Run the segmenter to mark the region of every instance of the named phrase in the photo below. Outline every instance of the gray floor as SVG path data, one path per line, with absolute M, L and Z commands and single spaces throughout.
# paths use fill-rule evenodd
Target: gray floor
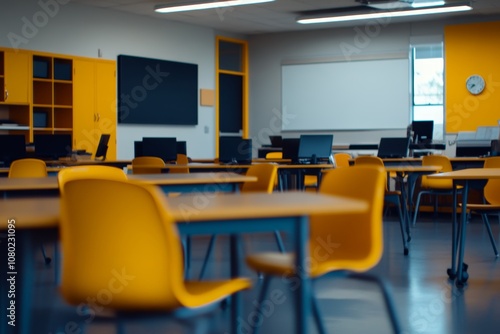
M 479 217 L 474 216 L 468 226 L 465 262 L 469 265 L 469 279 L 465 289 L 459 289 L 447 278 L 446 269 L 450 266 L 451 250 L 450 238 L 451 228 L 449 214 L 423 214 L 412 231 L 413 235 L 408 256 L 403 255 L 398 222 L 392 217 L 385 218 L 385 251 L 382 260 L 371 272 L 383 278 L 390 286 L 399 318 L 405 333 L 417 334 L 422 333 L 434 334 L 443 333 L 500 333 L 500 266 L 494 255 L 485 229 Z M 316 282 L 314 288 L 329 333 L 378 333 L 383 334 L 391 332 L 379 290 L 373 284 L 337 278 L 329 275 Z M 35 294 L 36 304 L 33 310 L 38 329 L 36 333 L 58 334 L 63 333 L 79 333 L 81 320 L 88 320 L 88 316 L 82 316 L 78 309 L 67 305 L 60 299 L 53 278 L 53 268 L 44 266 L 40 257 Z M 257 320 L 262 321 L 261 333 L 293 333 L 293 297 L 288 291 L 288 287 L 279 279 L 275 279 L 270 289 L 278 289 L 284 293 L 284 303 L 274 304 Z M 127 324 L 127 333 L 193 333 L 193 329 L 176 321 L 160 319 Z M 255 279 L 254 289 L 244 292 L 244 310 L 240 325 L 240 333 L 247 334 L 255 322 L 252 318 L 253 305 L 260 287 L 260 282 L 255 274 L 249 270 L 244 273 Z M 227 273 L 228 259 L 227 238 L 221 237 L 217 243 L 207 277 L 222 276 Z M 272 236 L 259 235 L 245 238 L 246 251 L 277 249 Z M 196 274 L 199 270 L 208 239 L 201 238 L 194 241 L 192 273 Z M 211 319 L 217 333 L 227 333 L 228 312 L 217 309 Z M 89 321 L 85 333 L 115 333 L 114 324 Z M 491 220 L 494 235 L 500 244 L 498 220 L 494 216 Z M 311 318 L 310 333 L 317 333 Z

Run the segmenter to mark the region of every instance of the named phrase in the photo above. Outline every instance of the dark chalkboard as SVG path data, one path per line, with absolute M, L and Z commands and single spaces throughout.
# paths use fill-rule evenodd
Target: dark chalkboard
M 198 65 L 194 64 L 123 55 L 118 55 L 118 122 L 125 124 L 161 124 L 184 125 L 198 125 Z

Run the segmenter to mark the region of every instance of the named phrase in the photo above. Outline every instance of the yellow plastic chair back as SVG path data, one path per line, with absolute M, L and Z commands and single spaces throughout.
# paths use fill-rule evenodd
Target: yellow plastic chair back
M 175 168 L 171 168 L 168 172 L 172 174 L 176 173 L 183 174 L 189 173 L 189 167 L 187 167 L 187 166 L 189 162 L 187 155 L 183 154 L 177 154 L 176 164 L 179 165 L 185 165 L 185 169 L 184 167 L 180 168 L 181 167 Z
M 86 302 L 91 295 L 105 299 L 107 308 L 118 310 L 138 311 L 171 310 L 181 307 L 196 308 L 220 300 L 237 291 L 249 287 L 250 283 L 242 278 L 215 282 L 184 282 L 182 247 L 174 220 L 167 208 L 164 194 L 156 187 L 120 180 L 77 179 L 66 182 L 61 198 L 61 219 L 60 232 L 63 257 L 61 291 L 66 301 L 74 305 L 79 305 Z
M 142 157 L 137 157 L 132 160 L 132 174 L 158 174 L 162 172 L 162 168 L 166 166 L 162 159 L 158 157 L 148 156 L 144 156 Z M 157 168 L 150 168 L 152 167 L 159 167 Z
M 64 184 L 72 180 L 85 178 L 88 179 L 121 180 L 127 180 L 127 177 L 123 170 L 118 168 L 109 166 L 92 165 L 84 166 L 74 166 L 65 168 L 59 171 L 57 176 L 60 190 L 61 193 L 64 188 Z
M 283 157 L 283 153 L 278 151 L 279 152 L 268 152 L 266 155 L 266 159 L 282 159 Z
M 310 252 L 314 262 L 311 268 L 311 277 L 320 276 L 334 270 L 351 270 L 360 272 L 369 270 L 379 262 L 383 252 L 383 213 L 386 172 L 384 168 L 377 166 L 353 166 L 355 167 L 334 169 L 326 174 L 319 188 L 320 193 L 324 194 L 344 196 L 364 200 L 369 204 L 369 209 L 366 213 L 337 215 L 333 217 L 325 215 L 316 215 L 311 217 Z
M 383 161 L 380 157 L 372 156 L 359 156 L 355 158 L 354 166 L 366 165 L 377 166 L 384 168 L 385 168 L 384 162 Z M 389 189 L 387 179 L 387 172 L 385 178 L 386 187 L 386 191 L 390 190 Z
M 349 160 L 352 159 L 351 155 L 347 153 L 335 153 L 333 157 L 334 158 L 335 166 L 336 168 L 341 167 L 349 167 L 350 165 Z
M 486 201 L 490 204 L 500 205 L 500 179 L 489 179 L 483 190 L 483 194 Z M 500 156 L 495 157 L 490 157 L 485 160 L 484 164 L 484 168 L 500 168 Z
M 450 159 L 446 156 L 442 155 L 430 155 L 422 157 L 422 166 L 440 166 L 443 168 L 438 172 L 447 172 L 452 171 L 452 167 Z M 421 188 L 424 189 L 447 190 L 453 189 L 453 179 L 430 179 L 424 175 L 421 179 Z
M 23 178 L 40 177 L 44 177 L 48 176 L 46 164 L 43 160 L 30 158 L 26 158 L 22 159 L 19 159 L 12 162 L 9 169 L 8 178 Z
M 243 184 L 241 188 L 241 192 L 263 192 L 272 193 L 276 184 L 278 168 L 277 165 L 269 163 L 263 163 L 259 164 L 253 164 L 247 169 L 246 176 L 253 176 L 257 177 L 257 181 L 254 182 L 250 181 Z

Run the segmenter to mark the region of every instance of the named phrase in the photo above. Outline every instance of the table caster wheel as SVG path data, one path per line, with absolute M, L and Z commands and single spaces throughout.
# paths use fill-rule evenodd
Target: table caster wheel
M 453 280 L 456 278 L 456 273 L 451 270 L 451 268 L 448 268 L 447 271 L 447 273 L 450 279 Z
M 409 254 L 409 249 L 407 248 L 404 249 L 404 254 L 405 256 Z
M 44 260 L 45 264 L 47 265 L 51 263 L 51 258 L 50 257 L 46 257 Z
M 462 265 L 464 273 L 466 271 L 467 271 L 469 266 L 467 265 L 469 264 L 463 263 L 463 267 Z

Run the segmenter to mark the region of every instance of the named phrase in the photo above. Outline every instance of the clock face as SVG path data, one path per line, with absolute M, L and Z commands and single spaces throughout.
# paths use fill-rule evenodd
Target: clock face
M 481 93 L 484 90 L 485 86 L 485 82 L 483 78 L 481 76 L 477 75 L 471 75 L 466 81 L 466 87 L 468 91 L 472 94 L 477 95 Z

